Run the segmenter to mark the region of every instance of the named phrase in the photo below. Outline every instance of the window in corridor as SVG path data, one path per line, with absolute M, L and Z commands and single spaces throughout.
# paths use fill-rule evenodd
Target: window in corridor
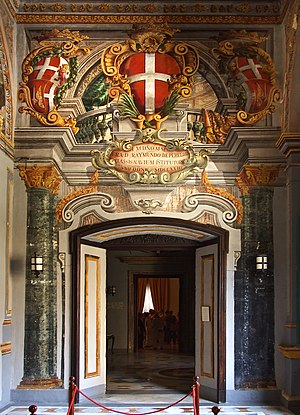
M 145 294 L 145 296 L 143 310 L 142 312 L 145 313 L 145 312 L 149 312 L 150 309 L 154 309 L 154 308 L 151 291 L 150 284 L 151 283 L 147 282 Z

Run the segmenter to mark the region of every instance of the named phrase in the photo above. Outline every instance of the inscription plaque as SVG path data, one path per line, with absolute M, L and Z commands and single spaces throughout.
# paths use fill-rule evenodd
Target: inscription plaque
M 165 140 L 160 137 L 160 130 L 148 128 L 144 130 L 139 130 L 137 137 L 133 140 L 118 140 L 111 142 L 105 151 L 92 150 L 92 163 L 95 168 L 110 171 L 126 183 L 163 184 L 179 182 L 185 178 L 193 171 L 198 171 L 206 167 L 208 159 L 207 150 L 202 150 L 196 153 L 191 144 L 186 138 L 180 139 L 171 139 Z

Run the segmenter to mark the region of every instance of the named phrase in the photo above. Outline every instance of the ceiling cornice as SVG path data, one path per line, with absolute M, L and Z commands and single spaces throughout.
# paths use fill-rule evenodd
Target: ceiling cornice
M 127 0 L 121 2 L 117 0 L 109 0 L 102 2 L 95 0 L 86 1 L 76 0 L 69 2 L 62 0 L 45 0 L 41 2 L 34 0 L 4 0 L 7 5 L 16 18 L 17 23 L 24 24 L 130 24 L 140 24 L 152 22 L 158 24 L 167 22 L 177 24 L 225 24 L 274 25 L 282 23 L 290 4 L 290 0 L 258 0 L 254 1 L 232 0 L 192 0 L 188 1 L 182 0 L 175 2 L 171 0 L 154 0 L 150 1 L 144 0 L 135 1 Z
M 276 25 L 282 23 L 283 16 L 277 15 L 270 15 L 266 16 L 258 15 L 175 15 L 165 15 L 159 16 L 155 15 L 119 14 L 61 14 L 27 13 L 18 13 L 16 16 L 16 22 L 19 24 L 140 24 L 147 23 L 154 20 L 157 24 L 167 22 L 170 24 L 226 24 L 245 24 L 268 25 Z

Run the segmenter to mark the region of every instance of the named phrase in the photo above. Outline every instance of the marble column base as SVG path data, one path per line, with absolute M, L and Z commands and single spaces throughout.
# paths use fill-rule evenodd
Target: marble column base
M 17 389 L 45 389 L 60 388 L 62 385 L 62 380 L 58 378 L 55 376 L 47 378 L 23 378 L 19 385 L 18 384 Z

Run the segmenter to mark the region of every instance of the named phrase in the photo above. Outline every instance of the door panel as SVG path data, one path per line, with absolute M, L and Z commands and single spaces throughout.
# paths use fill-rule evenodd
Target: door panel
M 200 394 L 202 398 L 218 402 L 223 398 L 220 395 L 220 387 L 219 380 L 220 366 L 224 363 L 219 361 L 220 354 L 218 348 L 219 343 L 218 322 L 219 317 L 218 312 L 219 308 L 218 303 L 219 299 L 218 262 L 218 244 L 212 245 L 197 249 L 196 254 L 196 316 L 195 339 L 196 343 L 195 348 L 195 363 L 196 375 L 199 376 L 201 388 L 200 389 Z
M 105 357 L 106 351 L 106 325 L 105 321 L 106 311 L 106 296 L 105 292 L 106 282 L 106 252 L 104 249 L 83 245 L 81 247 L 80 290 L 80 359 L 79 372 L 81 389 L 98 386 L 105 391 L 106 375 L 106 361 Z

